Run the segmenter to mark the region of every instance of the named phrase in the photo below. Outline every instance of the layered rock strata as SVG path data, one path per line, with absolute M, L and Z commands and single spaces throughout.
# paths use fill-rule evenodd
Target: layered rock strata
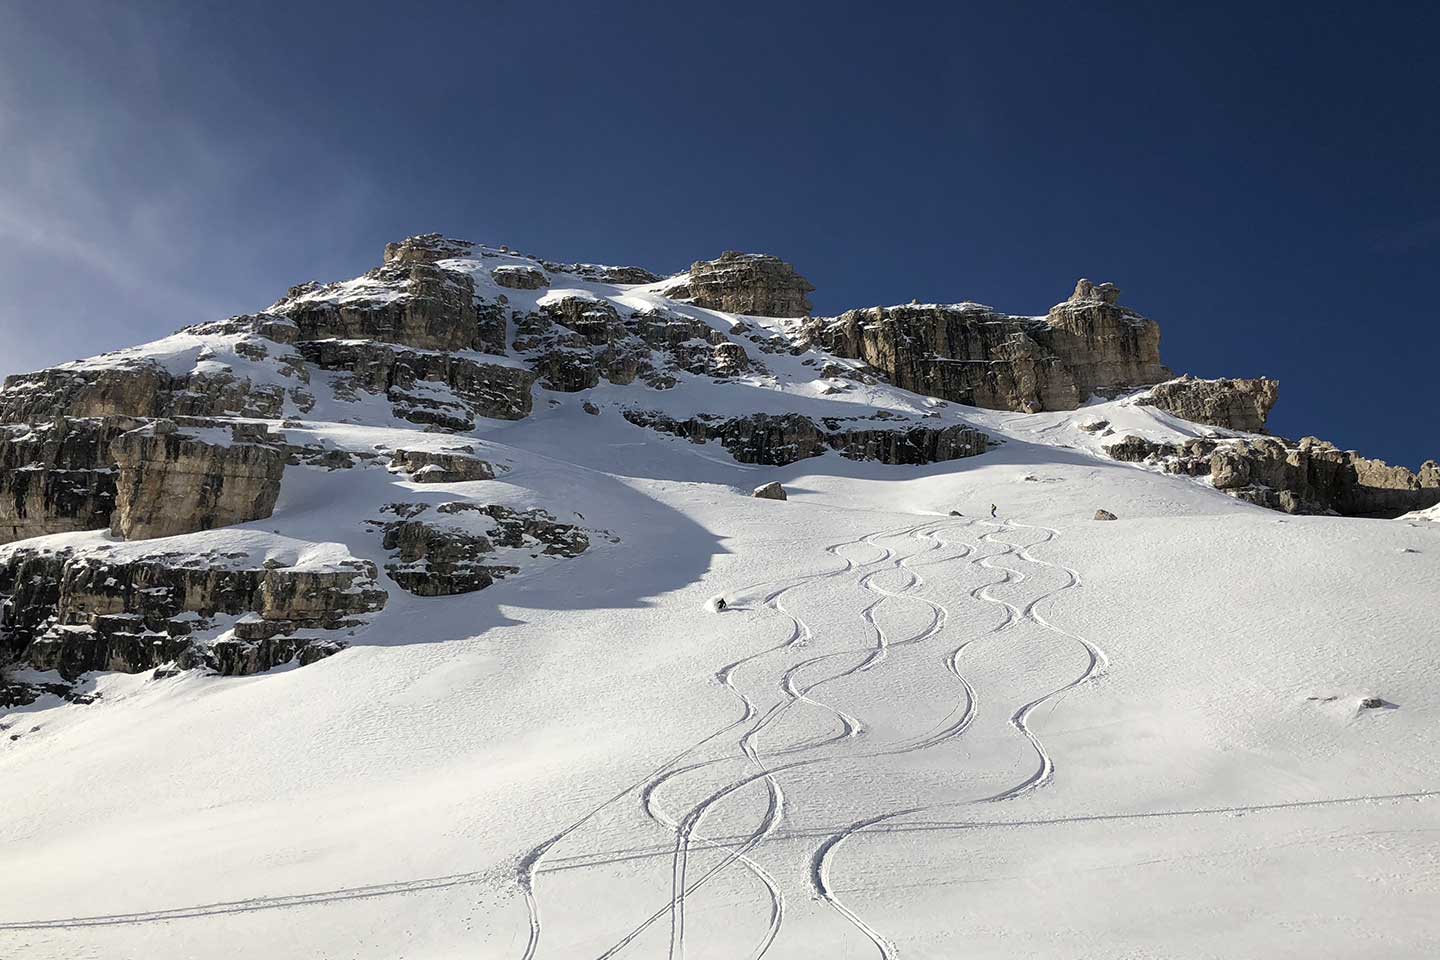
M 125 433 L 109 445 L 118 470 L 112 532 L 126 539 L 144 539 L 173 536 L 270 517 L 280 492 L 287 456 L 283 449 L 244 440 L 243 425 L 237 425 L 223 442 L 207 441 L 181 431 L 172 421 L 163 421 Z

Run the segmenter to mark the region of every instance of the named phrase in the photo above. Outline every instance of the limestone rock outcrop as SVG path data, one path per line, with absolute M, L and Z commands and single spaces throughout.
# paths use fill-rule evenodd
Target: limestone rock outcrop
M 797 272 L 792 265 L 774 256 L 727 251 L 715 260 L 694 262 L 686 279 L 667 289 L 667 295 L 674 299 L 687 300 L 701 307 L 744 315 L 788 318 L 808 316 L 813 308 L 806 296 L 816 288 Z
M 504 329 L 498 311 L 490 304 L 483 312 L 475 297 L 474 281 L 467 273 L 444 269 L 426 261 L 382 267 L 361 280 L 325 285 L 304 285 L 293 289 L 288 296 L 274 305 L 270 310 L 292 320 L 298 331 L 298 340 L 369 340 L 425 350 L 503 352 Z
M 1138 405 L 1155 406 L 1188 421 L 1251 433 L 1263 433 L 1270 412 L 1278 398 L 1279 385 L 1277 381 L 1263 378 L 1202 380 L 1189 375 L 1159 384 L 1134 401 Z
M 385 565 L 387 574 L 405 590 L 423 597 L 450 596 L 477 591 L 521 570 L 521 561 L 541 556 L 574 558 L 589 547 L 588 536 L 575 525 L 561 523 L 542 509 L 522 511 L 499 505 L 481 505 L 464 500 L 441 504 L 431 519 L 415 519 L 428 511 L 424 505 L 396 504 L 389 509 L 402 517 L 393 521 L 371 521 L 383 531 L 382 546 L 393 553 L 393 560 Z
M 383 262 L 385 266 L 420 264 L 432 264 L 444 259 L 469 256 L 476 245 L 468 241 L 446 237 L 436 232 L 410 237 L 398 242 L 388 243 L 385 248 Z
M 82 418 L 118 416 L 141 417 L 211 416 L 229 415 L 272 418 L 282 416 L 287 397 L 303 410 L 311 401 L 304 387 L 309 375 L 282 358 L 276 358 L 276 373 L 295 380 L 290 388 L 274 383 L 257 383 L 227 370 L 198 371 L 174 376 L 157 363 L 145 359 L 106 366 L 61 366 L 38 372 L 8 376 L 0 393 L 0 423 L 33 423 L 61 417 Z
M 1175 454 L 1177 451 L 1174 445 L 1157 443 L 1135 435 L 1127 435 L 1103 447 L 1109 457 L 1118 461 L 1136 463 L 1146 461 L 1156 457 Z
M 435 351 L 419 351 L 366 341 L 324 340 L 297 344 L 305 359 L 319 369 L 339 373 L 332 382 L 338 399 L 356 401 L 361 393 L 385 395 L 398 418 L 455 431 L 473 430 L 477 416 L 514 421 L 528 416 L 532 408 L 531 389 L 535 375 L 521 368 Z
M 270 517 L 278 498 L 288 455 L 277 447 L 241 440 L 239 429 L 218 443 L 188 434 L 166 420 L 122 434 L 109 447 L 118 469 L 116 504 L 112 527 L 115 534 L 130 540 L 166 537 Z
M 1418 473 L 1339 449 L 1332 444 L 1310 436 L 1297 442 L 1270 437 L 1250 439 L 1192 439 L 1183 443 L 1158 443 L 1130 435 L 1106 447 L 1106 452 L 1117 460 L 1152 463 L 1171 473 L 1209 478 L 1215 489 L 1254 504 L 1292 514 L 1336 514 L 1346 516 L 1391 518 L 1440 504 L 1440 464 L 1429 460 Z
M 642 267 L 581 263 L 562 263 L 542 259 L 541 264 L 543 268 L 551 273 L 569 274 L 584 280 L 619 285 L 631 285 L 655 283 L 662 278 Z
M 1119 291 L 1111 284 L 1096 285 L 1081 279 L 1070 299 L 1054 306 L 1046 318 L 1009 317 L 980 304 L 908 305 L 852 310 L 834 319 L 819 319 L 806 324 L 805 337 L 839 356 L 861 360 L 904 389 L 969 405 L 1026 412 L 1075 409 L 1091 396 L 1111 394 L 1171 379 L 1170 371 L 1160 363 L 1158 324 L 1117 305 Z
M 629 422 L 701 443 L 716 439 L 739 463 L 783 466 L 833 450 L 852 460 L 875 460 L 890 464 L 924 464 L 958 459 L 983 453 L 989 438 L 967 425 L 934 427 L 903 422 L 892 425 L 861 426 L 859 420 L 831 418 L 818 422 L 800 414 L 755 414 L 743 417 L 699 416 L 681 420 L 657 412 L 628 409 L 622 413 Z
M 724 379 L 752 369 L 753 363 L 743 346 L 703 322 L 662 307 L 627 312 L 624 317 L 609 301 L 574 294 L 540 301 L 538 310 L 516 318 L 513 349 L 527 359 L 545 387 L 569 393 L 596 387 L 602 379 L 620 385 L 641 381 L 658 390 L 674 386 L 679 372 Z
M 494 268 L 491 272 L 492 279 L 500 286 L 512 289 L 531 290 L 545 289 L 550 282 L 546 274 L 538 268 L 519 265 L 502 265 Z
M 472 455 L 474 449 L 468 447 L 462 450 L 436 452 L 412 450 L 398 450 L 393 453 L 390 467 L 392 471 L 408 475 L 409 479 L 418 483 L 452 483 L 493 479 L 495 475 L 494 467 L 488 462 Z
M 256 672 L 298 656 L 304 661 L 333 653 L 344 645 L 335 638 L 293 638 L 300 629 L 338 629 L 382 608 L 388 596 L 377 586 L 375 566 L 357 559 L 326 569 L 251 564 L 246 558 L 222 555 L 160 554 L 114 560 L 96 552 L 48 551 L 16 547 L 0 559 L 0 662 L 19 659 L 41 670 L 55 670 L 68 679 L 90 670 L 143 671 L 174 662 L 181 670 L 203 665 L 222 673 Z M 235 624 L 218 653 L 195 636 L 212 626 L 211 617 L 252 615 Z
M 0 544 L 42 535 L 104 528 L 109 526 L 116 499 L 116 471 L 109 452 L 110 443 L 124 431 L 138 425 L 138 421 L 121 418 L 58 419 L 42 424 L 0 426 Z

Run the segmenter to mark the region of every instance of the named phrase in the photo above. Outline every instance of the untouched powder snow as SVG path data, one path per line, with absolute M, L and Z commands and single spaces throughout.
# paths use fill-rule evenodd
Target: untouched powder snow
M 88 706 L 47 699 L 0 715 L 0 849 L 6 869 L 0 908 L 0 956 L 22 958 L 723 958 L 1432 957 L 1440 940 L 1440 704 L 1440 524 L 1282 516 L 1227 498 L 1198 481 L 1107 460 L 1087 420 L 1162 440 L 1205 430 L 1124 400 L 1029 416 L 941 404 L 878 384 L 820 397 L 799 358 L 766 354 L 767 374 L 720 385 L 695 377 L 646 398 L 667 412 L 886 410 L 975 425 L 1003 442 L 982 456 L 916 468 L 854 462 L 832 454 L 777 468 L 735 464 L 718 444 L 697 445 L 628 424 L 615 409 L 627 388 L 536 394 L 534 415 L 462 436 L 422 432 L 376 401 L 339 402 L 315 382 L 317 404 L 301 426 L 270 424 L 294 443 L 355 452 L 471 448 L 497 466 L 498 480 L 427 486 L 373 465 L 289 471 L 273 518 L 149 544 L 121 544 L 98 532 L 45 538 L 46 545 L 80 550 L 221 551 L 315 567 L 387 556 L 368 520 L 382 503 L 472 499 L 547 510 L 593 534 L 579 558 L 539 562 L 479 593 L 451 598 L 412 597 L 382 575 L 391 601 L 340 655 L 248 678 L 94 674 Z M 556 276 L 555 285 L 678 309 L 727 330 L 738 318 L 663 301 L 658 285 L 619 288 Z M 777 479 L 789 500 L 753 499 L 749 491 Z M 162 349 L 172 359 L 196 346 L 180 340 Z

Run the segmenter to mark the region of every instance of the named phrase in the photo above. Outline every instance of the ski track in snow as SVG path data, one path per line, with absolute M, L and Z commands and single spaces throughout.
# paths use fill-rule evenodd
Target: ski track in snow
M 713 676 L 741 706 L 740 716 L 692 743 L 640 779 L 623 787 L 520 857 L 513 874 L 528 910 L 529 928 L 521 960 L 534 960 L 541 950 L 545 928 L 538 880 L 553 850 L 624 799 L 635 794 L 645 818 L 673 833 L 671 897 L 597 957 L 613 958 L 659 921 L 670 919 L 670 957 L 684 957 L 686 900 L 729 867 L 737 864 L 758 881 L 768 899 L 766 930 L 747 956 L 761 959 L 780 935 L 787 903 L 780 884 L 752 855 L 764 842 L 781 835 L 786 802 L 779 775 L 819 764 L 864 762 L 929 748 L 961 736 L 976 718 L 979 696 L 960 670 L 962 654 L 979 637 L 968 637 L 943 655 L 940 666 L 958 687 L 955 708 L 928 732 L 904 741 L 840 755 L 822 754 L 824 749 L 859 740 L 867 733 L 864 721 L 820 700 L 816 693 L 828 683 L 875 673 L 898 648 L 924 643 L 939 636 L 953 617 L 945 605 L 914 593 L 926 583 L 918 568 L 963 563 L 1001 572 L 1001 579 L 972 589 L 970 596 L 1002 607 L 1006 616 L 987 636 L 1027 620 L 1085 645 L 1095 653 L 1086 675 L 1023 706 L 1011 719 L 1040 757 L 1046 776 L 1054 769 L 1043 746 L 1023 722 L 1030 711 L 1097 674 L 1104 656 L 1085 641 L 1047 623 L 1036 608 L 1042 601 L 1079 584 L 1078 574 L 1063 567 L 1070 581 L 1019 606 L 989 594 L 992 587 L 1023 582 L 1024 574 L 993 561 L 1012 554 L 1027 562 L 1055 567 L 1027 552 L 1058 534 L 1044 527 L 1045 539 L 1023 547 L 994 538 L 1015 525 L 1001 524 L 972 543 L 947 541 L 942 534 L 972 527 L 977 520 L 932 517 L 921 523 L 871 533 L 826 547 L 823 552 L 842 561 L 838 567 L 757 584 L 737 592 L 740 597 L 762 592 L 761 606 L 789 621 L 788 635 L 778 643 L 721 667 Z M 875 597 L 858 611 L 872 640 L 868 646 L 833 650 L 781 665 L 762 687 L 779 694 L 777 702 L 761 710 L 754 687 L 737 682 L 737 674 L 788 652 L 806 651 L 817 637 L 813 626 L 785 607 L 785 596 L 813 584 L 855 574 L 857 586 Z M 0 925 L 1 930 L 161 921 L 348 900 L 493 881 L 497 873 L 489 871 L 289 896 L 263 898 L 147 912 Z M 936 810 L 934 805 L 881 812 L 822 836 L 811 857 L 810 893 L 861 933 L 886 960 L 896 956 L 894 945 L 837 897 L 830 877 L 834 855 L 844 841 L 865 830 L 905 829 L 900 819 Z M 699 832 L 706 818 L 718 805 L 758 784 L 766 791 L 767 804 L 753 831 L 740 836 L 710 837 Z M 760 737 L 800 704 L 831 715 L 837 728 L 833 733 L 761 752 Z M 714 789 L 681 816 L 671 815 L 661 802 L 661 791 L 684 778 L 739 761 L 747 772 Z M 919 603 L 931 609 L 927 624 L 908 636 L 894 638 L 875 618 L 885 602 Z M 624 852 L 596 852 L 556 858 L 555 870 L 598 865 L 625 860 Z M 692 879 L 689 860 L 695 847 L 721 852 L 722 858 Z M 921 541 L 922 549 L 906 554 L 883 542 L 903 538 Z M 874 547 L 877 557 L 857 561 L 843 555 L 847 547 Z M 822 663 L 833 666 L 831 671 L 807 683 L 799 676 Z M 877 581 L 884 575 L 903 572 L 907 579 L 892 589 Z M 1015 796 L 1041 782 L 1033 777 L 996 798 Z M 718 756 L 696 757 L 719 744 L 728 744 Z M 981 542 L 1001 548 L 991 555 L 978 552 Z
M 1227 807 L 1041 819 L 965 820 L 936 818 L 941 811 L 1013 800 L 1049 784 L 1056 775 L 1056 761 L 1028 721 L 1036 710 L 1103 676 L 1109 664 L 1102 648 L 1054 623 L 1043 610 L 1046 602 L 1083 584 L 1078 571 L 1036 556 L 1033 551 L 1061 535 L 1053 528 L 1002 521 L 932 517 L 924 522 L 870 533 L 823 548 L 839 565 L 742 588 L 737 597 L 754 596 L 787 627 L 782 639 L 716 670 L 712 679 L 740 704 L 740 714 L 614 793 L 520 857 L 511 874 L 527 907 L 529 927 L 521 960 L 536 960 L 546 939 L 539 879 L 545 873 L 587 869 L 666 856 L 671 865 L 670 896 L 596 957 L 603 960 L 625 952 L 643 933 L 669 920 L 668 957 L 684 958 L 687 947 L 687 901 L 728 869 L 736 866 L 756 882 L 764 917 L 762 934 L 745 955 L 762 960 L 782 932 L 788 907 L 785 890 L 761 855 L 775 840 L 808 842 L 808 894 L 849 925 L 881 960 L 898 958 L 896 944 L 840 897 L 834 877 L 837 852 L 862 833 L 879 835 L 1284 810 L 1332 804 L 1431 799 L 1440 791 Z M 1085 653 L 1085 667 L 1077 676 L 1019 705 L 1007 719 L 1036 761 L 1035 770 L 1014 784 L 985 798 L 900 806 L 832 827 L 786 830 L 786 774 L 824 764 L 866 764 L 956 741 L 975 723 L 982 698 L 964 672 L 973 644 L 1028 624 Z M 895 742 L 863 746 L 869 731 L 864 719 L 826 702 L 819 691 L 838 680 L 879 676 L 903 649 L 935 641 L 957 620 L 946 605 L 917 593 L 926 583 L 921 569 L 990 571 L 998 576 L 961 594 L 999 611 L 999 623 L 953 636 L 933 660 L 956 691 L 952 708 L 924 732 Z M 147 923 L 323 904 L 493 882 L 504 874 L 491 870 L 310 893 L 240 900 L 144 912 L 2 923 L 0 931 Z M 816 627 L 786 606 L 786 598 L 818 583 L 853 577 L 854 586 L 873 596 L 857 612 L 871 642 L 806 655 L 820 637 Z M 673 834 L 670 845 L 584 850 L 583 832 L 596 818 L 633 796 L 645 821 Z M 764 790 L 765 804 L 753 827 L 739 834 L 705 835 L 705 819 L 728 801 L 754 789 Z M 800 707 L 831 717 L 832 732 L 762 749 L 762 738 Z M 665 803 L 669 791 L 690 779 L 728 767 L 740 771 L 707 787 L 699 800 L 675 812 Z M 905 636 L 894 636 L 876 616 L 886 603 L 921 604 L 929 615 Z M 1014 592 L 1035 578 L 1006 560 L 1058 572 L 1065 582 L 1014 600 Z M 695 875 L 691 855 L 701 849 L 719 855 Z M 876 550 L 876 557 L 857 561 L 844 553 L 859 545 Z M 977 528 L 988 528 L 970 541 L 950 537 Z M 553 853 L 568 841 L 582 848 L 566 856 Z M 918 541 L 920 548 L 906 553 L 893 541 Z M 804 679 L 819 666 L 828 669 L 818 678 Z

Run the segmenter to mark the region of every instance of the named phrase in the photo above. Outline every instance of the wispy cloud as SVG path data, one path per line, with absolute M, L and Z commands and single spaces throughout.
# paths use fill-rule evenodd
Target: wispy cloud
M 261 304 L 276 292 L 272 278 L 301 279 L 282 259 L 288 252 L 360 226 L 376 191 L 367 174 L 345 156 L 326 157 L 324 180 L 305 180 L 299 196 L 287 177 L 291 149 L 303 144 L 313 161 L 316 151 L 307 131 L 276 117 L 263 105 L 228 102 L 243 118 L 175 107 L 164 67 L 190 54 L 186 41 L 164 17 L 146 18 L 117 5 L 105 8 L 106 27 L 82 32 L 99 50 L 77 51 L 54 43 L 64 24 L 37 21 L 33 8 L 17 16 L 7 39 L 0 40 L 0 259 L 45 264 L 44 276 L 20 277 L 0 269 L 0 332 L 8 349 L 0 350 L 0 365 L 16 369 L 166 333 L 178 326 Z M 54 316 L 37 307 L 56 283 L 76 287 L 66 301 L 85 303 L 74 315 Z M 42 315 L 49 327 L 40 339 L 23 336 Z

